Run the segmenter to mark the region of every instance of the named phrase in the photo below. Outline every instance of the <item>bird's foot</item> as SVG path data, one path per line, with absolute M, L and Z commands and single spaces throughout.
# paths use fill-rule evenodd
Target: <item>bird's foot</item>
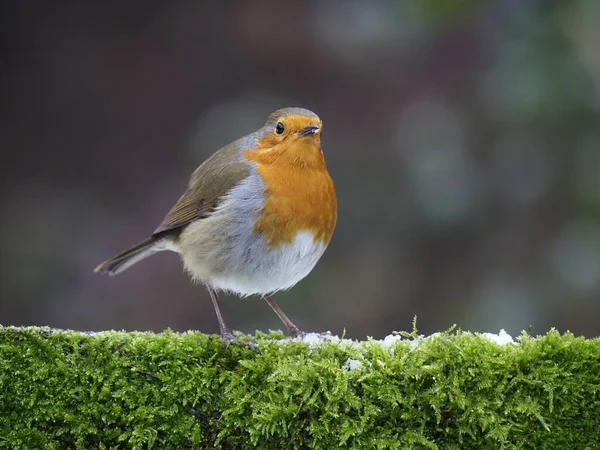
M 298 328 L 294 326 L 288 328 L 288 332 L 289 336 L 293 339 L 297 339 L 302 340 L 302 338 L 307 334 Z
M 220 333 L 220 338 L 224 341 L 227 348 L 234 342 L 238 343 L 245 346 L 250 349 L 259 351 L 260 353 L 260 348 L 257 344 L 246 339 L 243 339 L 239 337 L 234 335 L 231 330 L 227 329 L 223 329 Z

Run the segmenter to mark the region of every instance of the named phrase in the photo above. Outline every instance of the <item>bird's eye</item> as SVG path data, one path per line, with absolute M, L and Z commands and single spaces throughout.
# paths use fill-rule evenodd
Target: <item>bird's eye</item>
M 276 134 L 280 135 L 283 134 L 284 130 L 285 129 L 283 124 L 280 122 L 278 122 L 276 126 Z

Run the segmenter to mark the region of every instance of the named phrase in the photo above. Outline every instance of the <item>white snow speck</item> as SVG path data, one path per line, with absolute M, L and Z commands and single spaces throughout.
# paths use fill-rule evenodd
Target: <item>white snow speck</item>
M 397 343 L 397 342 L 402 340 L 402 336 L 400 335 L 389 335 L 384 338 L 384 339 L 379 341 L 375 341 L 375 342 L 379 342 L 382 346 L 386 347 L 390 347 Z
M 349 371 L 358 370 L 362 368 L 364 364 L 360 361 L 355 359 L 349 358 L 346 363 L 344 367 L 345 370 Z
M 306 343 L 310 345 L 315 345 L 322 344 L 328 342 L 335 343 L 354 344 L 355 342 L 351 340 L 347 339 L 342 339 L 328 331 L 324 333 L 305 333 L 300 336 L 296 338 L 291 339 L 292 342 L 302 342 Z
M 482 333 L 481 335 L 499 345 L 514 344 L 515 342 L 511 336 L 503 329 L 502 328 L 498 334 L 486 333 Z

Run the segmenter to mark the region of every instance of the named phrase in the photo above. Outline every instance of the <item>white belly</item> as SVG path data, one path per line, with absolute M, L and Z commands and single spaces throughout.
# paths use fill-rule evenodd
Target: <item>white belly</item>
M 236 293 L 241 296 L 272 293 L 276 291 L 288 289 L 307 276 L 322 255 L 326 247 L 323 243 L 314 241 L 312 234 L 307 231 L 300 231 L 291 243 L 279 245 L 273 248 L 259 235 L 254 233 L 253 227 L 264 204 L 262 180 L 253 174 L 234 189 L 211 216 L 192 223 L 184 229 L 176 246 L 183 259 L 186 268 L 196 280 L 209 285 L 217 289 Z
M 311 234 L 307 232 L 300 232 L 292 243 L 280 246 L 272 250 L 264 243 L 256 244 L 258 248 L 251 252 L 242 265 L 233 263 L 224 271 L 212 275 L 210 283 L 214 288 L 234 292 L 240 295 L 262 294 L 271 293 L 281 290 L 289 289 L 309 274 L 325 250 L 324 246 L 319 243 L 315 243 Z

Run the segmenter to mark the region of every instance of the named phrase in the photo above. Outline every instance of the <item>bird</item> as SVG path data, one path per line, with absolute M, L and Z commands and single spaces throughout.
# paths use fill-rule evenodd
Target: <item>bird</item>
M 261 128 L 221 148 L 204 161 L 191 175 L 187 188 L 156 229 L 149 237 L 103 262 L 95 268 L 95 272 L 111 275 L 119 274 L 145 258 L 162 251 L 172 251 L 179 254 L 185 270 L 195 282 L 203 284 L 209 292 L 217 318 L 220 335 L 227 345 L 237 339 L 223 319 L 219 305 L 218 292 L 233 293 L 240 297 L 260 295 L 282 321 L 292 338 L 304 333 L 291 321 L 270 296 L 276 292 L 289 289 L 310 273 L 330 243 L 337 221 L 337 198 L 333 182 L 328 172 L 321 145 L 322 121 L 313 111 L 291 106 L 271 113 Z

